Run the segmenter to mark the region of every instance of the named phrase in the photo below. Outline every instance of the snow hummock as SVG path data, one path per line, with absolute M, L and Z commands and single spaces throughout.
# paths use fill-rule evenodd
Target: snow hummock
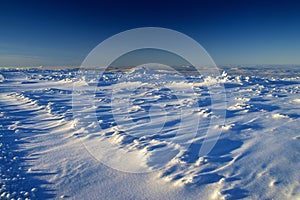
M 276 119 L 287 119 L 290 118 L 286 115 L 281 114 L 277 113 L 275 114 L 273 114 L 272 117 Z
M 0 76 L 0 82 L 4 82 L 5 79 L 1 73 Z

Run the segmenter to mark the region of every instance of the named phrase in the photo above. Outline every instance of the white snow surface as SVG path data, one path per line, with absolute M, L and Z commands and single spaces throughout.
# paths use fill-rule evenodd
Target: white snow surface
M 223 67 L 219 77 L 183 76 L 171 72 L 150 70 L 143 68 L 126 72 L 106 72 L 99 81 L 92 75 L 100 72 L 90 70 L 80 74 L 75 70 L 5 69 L 0 70 L 0 195 L 2 199 L 183 199 L 300 199 L 300 102 L 300 74 L 298 68 L 263 68 L 257 67 L 239 68 Z M 226 95 L 226 123 L 210 124 L 211 120 L 221 118 L 218 112 L 213 112 L 211 105 L 209 85 L 224 84 Z M 199 156 L 199 151 L 209 128 L 212 133 L 222 132 L 210 154 Z M 80 89 L 79 93 L 74 94 L 74 89 Z M 221 107 L 222 102 L 214 102 Z

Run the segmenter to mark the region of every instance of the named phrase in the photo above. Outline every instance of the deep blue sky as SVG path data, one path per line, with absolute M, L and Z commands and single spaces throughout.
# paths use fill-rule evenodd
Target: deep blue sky
M 198 1 L 140 1 L 54 1 L 12 1 L 0 1 L 0 66 L 11 65 L 41 65 L 48 66 L 57 65 L 61 66 L 72 65 L 80 65 L 87 54 L 98 44 L 110 36 L 125 30 L 139 27 L 152 26 L 170 28 L 184 33 L 198 41 L 208 52 L 218 65 L 227 64 L 300 64 L 300 4 L 295 1 L 280 1 L 272 0 L 250 1 L 246 0 L 234 1 L 227 0 L 219 1 L 214 0 Z

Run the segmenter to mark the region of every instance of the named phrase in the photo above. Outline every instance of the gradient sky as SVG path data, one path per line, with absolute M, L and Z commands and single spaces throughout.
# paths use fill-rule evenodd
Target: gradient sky
M 12 65 L 17 66 L 25 65 L 35 66 L 39 65 L 48 66 L 78 66 L 92 49 L 102 41 L 115 34 L 133 28 L 150 26 L 170 28 L 181 32 L 197 40 L 208 52 L 218 65 L 227 64 L 300 64 L 300 2 L 294 1 L 269 1 L 265 0 L 257 1 L 242 0 L 238 1 L 229 0 L 183 1 L 114 1 L 55 1 L 18 1 L 0 1 L 0 66 Z

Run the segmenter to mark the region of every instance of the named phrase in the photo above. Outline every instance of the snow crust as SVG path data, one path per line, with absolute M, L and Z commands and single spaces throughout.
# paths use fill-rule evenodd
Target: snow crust
M 4 69 L 0 70 L 0 142 L 0 193 L 1 199 L 59 199 L 63 198 L 78 199 L 300 199 L 300 136 L 299 132 L 300 114 L 300 73 L 296 69 L 258 68 L 237 68 L 223 67 L 219 77 L 183 77 L 173 72 L 141 68 L 127 72 L 106 72 L 99 81 L 90 75 L 98 72 L 87 71 L 85 75 L 78 76 L 77 70 Z M 212 112 L 209 85 L 218 85 L 220 82 L 224 85 L 226 93 L 226 124 L 210 124 L 211 119 L 217 119 L 221 117 L 218 112 Z M 222 134 L 211 152 L 203 157 L 198 155 L 209 128 L 212 133 L 222 130 Z M 81 100 L 72 105 L 72 95 L 74 95 L 74 86 L 81 89 L 78 99 L 95 93 L 94 105 Z M 199 121 L 196 135 L 193 127 Z M 148 173 L 127 173 L 141 170 Z M 81 115 L 74 114 L 74 109 L 79 110 Z M 96 115 L 97 123 L 92 120 Z M 115 166 L 121 167 L 116 170 Z

